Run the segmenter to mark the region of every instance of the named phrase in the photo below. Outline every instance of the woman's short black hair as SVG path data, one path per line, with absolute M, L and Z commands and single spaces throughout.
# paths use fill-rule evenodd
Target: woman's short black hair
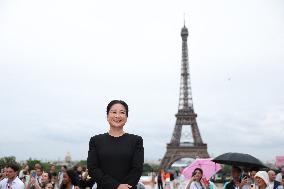
M 127 103 L 121 100 L 112 100 L 107 106 L 107 115 L 108 115 L 111 108 L 114 104 L 119 104 L 123 105 L 126 111 L 126 115 L 128 118 L 128 107 Z

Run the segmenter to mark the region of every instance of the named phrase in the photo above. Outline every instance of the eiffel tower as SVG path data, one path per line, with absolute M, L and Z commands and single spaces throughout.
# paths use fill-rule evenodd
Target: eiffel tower
M 188 58 L 188 49 L 187 45 L 188 29 L 184 26 L 181 31 L 182 43 L 182 58 L 181 69 L 180 92 L 178 109 L 178 113 L 174 116 L 176 117 L 176 122 L 174 130 L 171 139 L 170 143 L 167 144 L 167 150 L 161 162 L 160 167 L 164 169 L 170 168 L 171 165 L 178 160 L 184 158 L 208 158 L 209 156 L 207 149 L 207 144 L 203 142 L 199 130 L 196 119 L 197 115 L 194 111 L 192 97 L 190 81 L 189 67 Z

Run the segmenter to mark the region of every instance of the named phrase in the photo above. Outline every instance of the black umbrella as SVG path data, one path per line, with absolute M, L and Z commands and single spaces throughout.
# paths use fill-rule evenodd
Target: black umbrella
M 258 159 L 248 154 L 238 153 L 226 153 L 221 155 L 220 155 L 213 159 L 212 161 L 217 163 L 231 165 L 249 167 L 253 167 L 266 168 L 266 166 Z

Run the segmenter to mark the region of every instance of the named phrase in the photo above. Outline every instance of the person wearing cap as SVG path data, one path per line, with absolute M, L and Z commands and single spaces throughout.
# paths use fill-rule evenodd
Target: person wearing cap
M 267 172 L 265 171 L 258 171 L 255 176 L 256 184 L 254 188 L 255 189 L 269 189 L 269 177 Z

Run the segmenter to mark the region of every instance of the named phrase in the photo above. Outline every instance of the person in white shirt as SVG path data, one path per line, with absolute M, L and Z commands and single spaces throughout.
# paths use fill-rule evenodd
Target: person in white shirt
M 66 165 L 62 165 L 64 166 L 61 166 L 61 170 L 58 175 L 58 179 L 59 181 L 58 184 L 60 188 L 61 185 L 63 180 L 63 176 L 64 174 L 67 170 L 67 166 Z
M 5 166 L 2 170 L 1 168 L 1 172 L 0 175 L 1 173 L 0 177 L 0 181 L 1 181 L 6 178 L 6 168 Z
M 43 168 L 42 167 L 38 167 L 37 169 L 36 167 L 35 173 L 36 171 L 36 175 L 35 178 L 38 185 L 41 186 L 42 184 L 41 178 L 43 173 Z
M 269 188 L 272 189 L 281 189 L 282 187 L 281 188 L 281 183 L 275 180 L 276 176 L 275 172 L 273 170 L 269 170 L 268 172 L 269 178 Z
M 277 174 L 275 180 L 281 183 L 282 181 L 282 176 L 284 176 L 284 167 L 282 167 L 281 170 L 281 172 Z
M 10 164 L 6 166 L 6 176 L 8 177 L 2 180 L 1 179 L 0 185 L 0 189 L 24 189 L 25 187 L 24 183 L 19 179 L 17 175 L 19 170 L 19 167 L 17 165 L 13 164 Z

